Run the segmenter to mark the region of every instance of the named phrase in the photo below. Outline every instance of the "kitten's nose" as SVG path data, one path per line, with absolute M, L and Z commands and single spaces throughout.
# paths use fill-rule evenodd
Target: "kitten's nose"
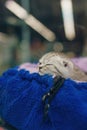
M 39 65 L 39 70 L 42 69 L 41 65 L 40 67 Z

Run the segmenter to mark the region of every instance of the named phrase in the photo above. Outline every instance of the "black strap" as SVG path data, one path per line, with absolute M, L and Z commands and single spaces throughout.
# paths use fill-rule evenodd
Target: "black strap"
M 51 102 L 56 94 L 63 84 L 65 80 L 64 78 L 60 77 L 56 77 L 54 80 L 54 84 L 52 88 L 50 89 L 48 93 L 45 94 L 42 98 L 42 100 L 44 104 L 44 119 L 46 120 L 47 115 L 50 107 Z

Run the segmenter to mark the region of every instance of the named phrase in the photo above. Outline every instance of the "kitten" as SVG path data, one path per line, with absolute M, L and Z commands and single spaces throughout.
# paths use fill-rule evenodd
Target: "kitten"
M 51 53 L 48 53 L 43 56 L 42 57 L 39 61 L 39 66 L 38 64 L 39 68 L 39 73 L 40 75 L 49 74 L 55 76 L 53 77 L 60 76 L 61 76 L 65 78 L 70 78 L 74 80 L 85 81 L 87 81 L 87 75 L 70 60 L 67 56 L 62 53 L 53 52 L 49 52 Z

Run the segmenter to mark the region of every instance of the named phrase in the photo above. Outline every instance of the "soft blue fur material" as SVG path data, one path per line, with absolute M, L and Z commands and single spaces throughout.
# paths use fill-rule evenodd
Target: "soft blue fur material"
M 48 75 L 41 76 L 37 73 L 29 74 L 29 72 L 25 70 L 21 70 L 19 71 L 16 69 L 11 69 L 7 71 L 0 77 L 0 116 L 6 121 L 13 126 L 19 130 L 87 130 L 87 83 L 77 83 L 69 79 L 65 80 L 65 82 L 56 95 L 53 99 L 51 105 L 49 109 L 48 117 L 46 121 L 43 120 L 44 109 L 44 105 L 42 101 L 42 97 L 45 93 L 49 91 L 49 90 L 53 85 L 53 80 L 51 76 L 46 76 Z

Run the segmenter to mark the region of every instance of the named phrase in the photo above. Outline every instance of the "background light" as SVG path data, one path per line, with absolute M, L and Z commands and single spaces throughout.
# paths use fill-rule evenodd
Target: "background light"
M 27 14 L 29 13 L 22 7 L 14 1 L 10 0 L 11 1 L 7 1 L 5 5 L 7 9 L 17 16 L 19 18 L 23 20 L 25 20 L 23 21 L 33 29 L 36 31 L 46 39 L 51 42 L 55 40 L 56 38 L 55 33 L 53 32 L 49 29 L 43 24 L 32 15 L 31 14 Z
M 61 0 L 61 6 L 63 18 L 64 28 L 66 37 L 68 38 L 66 39 L 73 40 L 75 37 L 75 31 L 74 20 L 73 13 L 72 0 Z

